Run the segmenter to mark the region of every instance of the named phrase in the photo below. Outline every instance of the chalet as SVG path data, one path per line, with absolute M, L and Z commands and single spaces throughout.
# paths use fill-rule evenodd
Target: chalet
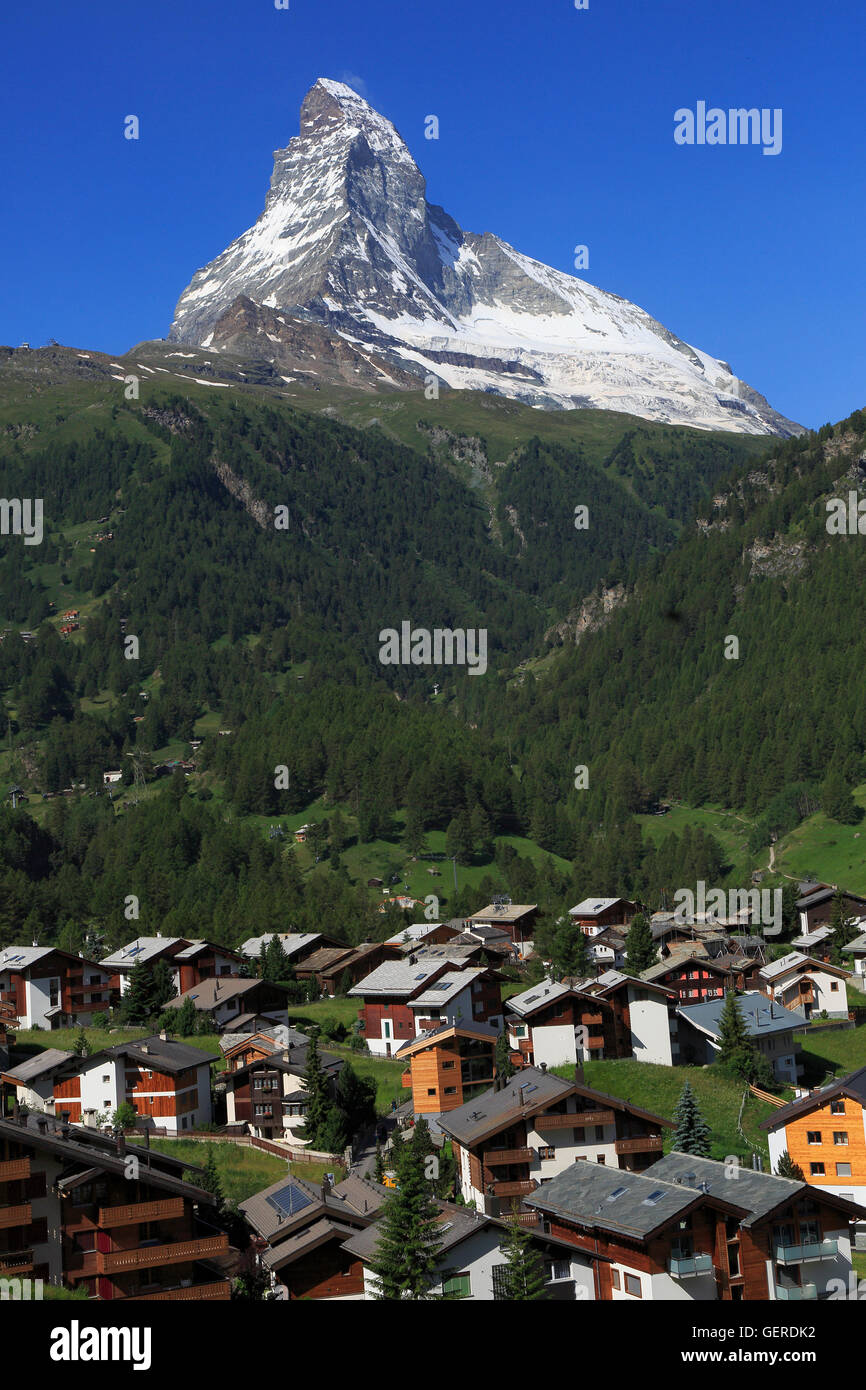
M 453 1203 L 438 1201 L 437 1241 L 439 1248 L 430 1290 L 432 1296 L 479 1301 L 507 1299 L 505 1237 L 503 1223 Z M 547 1237 L 539 1228 L 533 1234 L 532 1243 L 541 1258 L 545 1279 L 544 1296 L 550 1300 L 570 1300 L 585 1296 L 590 1262 L 565 1244 Z M 379 1298 L 379 1281 L 371 1269 L 382 1230 L 381 1219 L 345 1241 L 344 1251 L 359 1261 L 363 1270 L 364 1297 L 368 1300 Z
M 779 959 L 768 963 L 759 970 L 757 988 L 769 998 L 777 1001 L 787 1008 L 801 1012 L 807 1021 L 814 1016 L 826 1012 L 829 1017 L 848 1018 L 846 982 L 851 972 L 797 952 L 791 952 Z
M 798 1071 L 793 1034 L 804 1026 L 803 1014 L 792 1012 L 758 992 L 749 991 L 736 997 L 737 1006 L 753 1044 L 769 1062 L 777 1080 L 796 1085 Z M 678 1006 L 679 1061 L 684 1064 L 708 1064 L 713 1062 L 719 1049 L 721 1031 L 720 1022 L 725 1000 L 721 998 L 696 1005 Z
M 219 1045 L 225 1060 L 225 1073 L 247 1065 L 250 1061 L 262 1059 L 289 1047 L 305 1048 L 309 1042 L 308 1035 L 292 1027 L 284 1025 L 271 1025 L 263 1029 L 221 1034 Z
M 657 1300 L 798 1301 L 826 1298 L 835 1286 L 847 1288 L 851 1267 L 850 1223 L 859 1209 L 836 1196 L 818 1194 L 806 1184 L 740 1168 L 732 1182 L 729 1164 L 673 1152 L 640 1173 L 623 1174 L 591 1162 L 574 1164 L 524 1200 L 538 1214 L 543 1231 L 577 1248 L 591 1264 L 593 1297 L 601 1301 Z
M 637 1060 L 671 1066 L 677 1061 L 677 1025 L 675 1014 L 676 997 L 673 991 L 658 983 L 635 978 L 609 969 L 594 980 L 585 981 L 583 988 L 598 1002 L 610 1006 L 614 1019 L 614 1037 L 607 1056 L 632 1057 Z
M 242 955 L 250 959 L 260 959 L 264 947 L 277 935 L 282 943 L 283 951 L 292 966 L 302 963 L 315 951 L 327 946 L 336 947 L 340 945 L 335 938 L 319 933 L 268 933 L 260 936 L 250 938 L 243 942 L 239 949 Z
M 494 1059 L 498 1034 L 496 1029 L 481 1023 L 450 1024 L 446 1023 L 404 1044 L 396 1053 L 397 1058 L 408 1066 L 402 1077 L 403 1088 L 411 1088 L 414 1114 L 432 1120 L 440 1114 L 457 1108 L 477 1093 L 489 1089 L 494 1080 Z
M 596 968 L 617 968 L 625 963 L 627 951 L 626 946 L 627 927 L 608 927 L 596 933 L 585 932 L 588 938 L 586 948 L 589 959 Z
M 88 1297 L 103 1300 L 230 1300 L 230 1282 L 216 1262 L 225 1262 L 229 1254 L 228 1236 L 212 1227 L 202 1228 L 201 1217 L 212 1215 L 215 1198 L 193 1184 L 201 1169 L 149 1149 L 127 1146 L 122 1135 L 116 1141 L 39 1115 L 0 1121 L 0 1277 L 6 1279 L 39 1278 L 54 1286 L 84 1291 Z
M 482 945 L 489 951 L 506 956 L 511 956 L 515 955 L 515 949 L 509 932 L 501 927 L 495 927 L 488 924 L 467 922 L 466 926 L 454 940 L 454 944 L 475 941 Z
M 796 902 L 796 908 L 799 914 L 801 930 L 804 933 L 813 931 L 817 926 L 829 924 L 832 916 L 835 898 L 840 895 L 845 913 L 852 918 L 858 918 L 866 914 L 866 899 L 850 892 L 839 890 L 836 886 L 823 883 L 800 883 L 801 896 Z
M 3 1011 L 8 1021 L 20 1027 L 49 1029 L 92 1024 L 94 1014 L 106 1014 L 111 1004 L 111 975 L 106 967 L 64 950 L 49 946 L 11 947 L 0 950 L 0 1004 L 9 1007 Z
M 101 963 L 102 968 L 110 973 L 112 991 L 122 997 L 128 988 L 130 975 L 136 964 L 144 963 L 152 967 L 158 960 L 165 960 L 173 970 L 172 959 L 182 950 L 193 943 L 183 938 L 164 937 L 159 933 L 153 937 L 139 937 L 106 956 Z
M 270 1277 L 272 1295 L 277 1299 L 358 1300 L 364 1298 L 364 1269 L 361 1257 L 345 1249 L 345 1241 L 372 1225 L 387 1199 L 387 1189 L 354 1175 L 333 1186 L 327 1174 L 319 1186 L 296 1177 L 283 1178 L 239 1205 L 245 1219 L 266 1246 L 261 1255 L 261 1265 Z
M 611 926 L 628 926 L 639 909 L 636 903 L 617 897 L 587 898 L 568 910 L 570 919 L 576 925 L 589 937 L 597 936 Z
M 511 1059 L 521 1066 L 557 1065 L 616 1056 L 616 1027 L 612 1007 L 584 991 L 563 982 L 558 984 L 547 978 L 507 1001 L 505 1021 L 510 1048 L 518 1056 Z
M 384 963 L 348 992 L 363 1001 L 359 1014 L 362 1031 L 370 1051 L 377 1055 L 391 1056 L 401 1044 L 444 1023 L 486 1022 L 499 1031 L 502 1021 L 499 976 L 487 967 L 469 965 L 462 959 L 450 960 L 443 946 L 429 959 L 415 955 Z
M 762 1125 L 768 1134 L 771 1161 L 775 1167 L 786 1150 L 811 1186 L 852 1201 L 866 1209 L 866 1066 L 820 1089 L 813 1091 L 775 1111 Z
M 383 943 L 361 943 L 357 948 L 345 945 L 316 951 L 294 969 L 295 977 L 299 980 L 315 979 L 321 992 L 331 997 L 341 993 L 344 979 L 348 979 L 350 986 L 356 984 L 385 961 L 400 959 L 402 955 L 399 946 Z
M 645 981 L 662 985 L 673 991 L 681 1004 L 701 1003 L 711 999 L 722 998 L 730 990 L 758 988 L 756 978 L 760 969 L 760 963 L 744 956 L 727 954 L 711 957 L 705 953 L 705 948 L 687 948 L 682 954 L 673 953 L 663 961 L 642 972 L 641 977 Z
M 308 1103 L 305 1075 L 307 1066 L 309 1039 L 301 1035 L 304 1042 L 296 1043 L 291 1036 L 287 1042 L 262 1055 L 253 1055 L 241 1065 L 235 1065 L 220 1078 L 225 1085 L 227 1118 L 229 1125 L 241 1126 L 254 1137 L 302 1145 L 306 1142 L 302 1134 Z M 319 1058 L 323 1070 L 333 1086 L 344 1065 L 342 1058 L 320 1051 Z M 254 1054 L 260 1054 L 260 1048 L 254 1048 Z
M 218 1031 L 231 1030 L 238 1016 L 251 1013 L 265 1015 L 272 1023 L 288 1023 L 287 1007 L 288 995 L 285 987 L 277 983 L 260 979 L 223 977 L 204 979 L 197 985 L 167 1003 L 166 1009 L 179 1009 L 188 998 L 192 1001 L 197 1011 L 209 1015 Z
M 635 1171 L 643 1170 L 663 1149 L 662 1131 L 673 1127 L 669 1121 L 584 1085 L 579 1067 L 571 1083 L 541 1068 L 528 1068 L 439 1118 L 438 1125 L 451 1139 L 457 1168 L 457 1182 L 463 1199 L 489 1215 L 507 1214 L 513 1201 L 523 1199 L 580 1160 Z
M 409 926 L 386 940 L 385 945 L 399 947 L 402 953 L 409 953 L 422 946 L 447 943 L 459 935 L 461 928 L 448 922 L 432 921 Z
M 176 990 L 181 994 L 207 979 L 239 976 L 246 960 L 238 953 L 202 940 L 197 939 L 190 942 L 177 952 L 170 961 Z
M 811 931 L 802 932 L 791 940 L 792 947 L 818 959 L 829 960 L 832 954 L 834 929 L 826 925 L 817 927 Z
M 522 957 L 531 955 L 533 947 L 533 928 L 538 908 L 537 904 L 513 904 L 509 898 L 497 899 L 480 911 L 473 914 L 466 919 L 466 928 L 470 930 L 477 925 L 490 926 L 502 929 L 507 932 L 518 954 Z
M 842 948 L 841 953 L 851 958 L 852 969 L 858 983 L 863 987 L 862 983 L 866 975 L 866 930 Z
M 15 1087 L 16 1100 L 58 1116 L 64 1112 L 75 1125 L 105 1125 L 124 1101 L 133 1105 L 139 1128 L 160 1128 L 175 1133 L 197 1129 L 212 1122 L 210 1064 L 218 1060 L 218 1056 L 180 1042 L 169 1041 L 164 1033 L 120 1044 L 86 1056 L 51 1049 L 2 1074 L 4 1088 Z

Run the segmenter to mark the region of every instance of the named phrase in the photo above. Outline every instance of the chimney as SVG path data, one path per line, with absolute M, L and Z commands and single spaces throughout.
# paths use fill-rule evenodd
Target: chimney
M 125 1136 L 122 1129 L 118 1129 L 116 1132 L 116 1152 L 119 1157 L 124 1157 L 126 1152 L 126 1143 Z
M 41 1114 L 37 1116 L 37 1127 L 41 1135 L 47 1133 L 47 1116 Z
M 161 1041 L 168 1041 L 168 1035 L 166 1029 L 160 1029 L 159 1037 Z
M 525 1094 L 526 1088 L 524 1084 L 519 1087 L 519 1105 L 522 1107 L 525 1103 Z
M 547 1071 L 547 1063 L 543 1061 L 539 1063 L 539 1068 L 543 1073 Z
M 325 1202 L 331 1194 L 331 1185 L 329 1175 L 325 1174 L 322 1179 L 321 1188 L 321 1193 L 322 1201 Z
M 69 1138 L 70 1128 L 70 1116 L 71 1112 L 67 1111 L 63 1111 L 60 1113 L 61 1125 L 61 1137 L 65 1139 Z

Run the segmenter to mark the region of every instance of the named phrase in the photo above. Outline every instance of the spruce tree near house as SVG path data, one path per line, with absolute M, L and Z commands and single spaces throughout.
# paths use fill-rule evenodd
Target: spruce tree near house
M 519 1223 L 517 1202 L 512 1204 L 512 1214 L 508 1222 L 507 1231 L 503 1245 L 507 1261 L 502 1276 L 502 1298 L 511 1301 L 538 1301 L 546 1298 L 544 1269 L 540 1254 L 534 1245 L 530 1231 Z
M 87 1037 L 83 1024 L 78 1028 L 73 1045 L 73 1051 L 76 1055 L 84 1057 L 90 1055 L 92 1051 L 92 1047 Z
M 776 1171 L 776 1175 L 782 1177 L 799 1181 L 805 1181 L 805 1176 L 801 1168 L 792 1158 L 788 1150 L 786 1148 L 780 1156 Z
M 710 1158 L 710 1127 L 703 1118 L 695 1095 L 688 1079 L 684 1084 L 673 1117 L 677 1125 L 672 1142 L 672 1149 L 684 1153 L 706 1158 Z
M 307 1101 L 303 1131 L 303 1137 L 312 1148 L 320 1148 L 319 1142 L 327 1124 L 332 1106 L 329 1081 L 322 1067 L 318 1049 L 318 1030 L 312 1030 L 307 1050 L 307 1061 L 304 1078 Z
M 654 964 L 656 959 L 656 946 L 653 940 L 651 925 L 644 913 L 638 912 L 632 920 L 626 938 L 626 970 L 629 974 L 637 976 Z
M 178 1009 L 172 1012 L 171 1027 L 180 1037 L 188 1037 L 194 1035 L 197 1030 L 198 1020 L 196 1008 L 191 997 L 186 995 Z
M 421 1131 L 404 1147 L 399 1167 L 399 1187 L 387 1199 L 380 1225 L 380 1232 L 370 1269 L 379 1281 L 378 1298 L 382 1300 L 401 1300 L 430 1301 L 438 1296 L 432 1292 L 436 1279 L 436 1268 L 441 1246 L 441 1236 L 438 1229 L 440 1212 L 426 1173 L 427 1144 L 429 1137 Z
M 514 1073 L 515 1069 L 510 1056 L 511 1051 L 508 1039 L 507 1031 L 503 1029 L 498 1035 L 495 1047 L 495 1070 L 497 1077 L 508 1080 Z

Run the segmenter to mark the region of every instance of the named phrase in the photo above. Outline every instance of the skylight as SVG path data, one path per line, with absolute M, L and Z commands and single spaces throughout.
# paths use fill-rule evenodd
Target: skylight
M 643 1205 L 656 1205 L 666 1194 L 664 1189 L 657 1189 L 650 1194 L 644 1201 Z

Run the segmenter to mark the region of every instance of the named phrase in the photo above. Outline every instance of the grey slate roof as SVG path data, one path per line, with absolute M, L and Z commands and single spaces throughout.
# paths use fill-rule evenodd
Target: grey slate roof
M 441 1245 L 438 1260 L 461 1243 L 493 1223 L 490 1218 L 449 1202 L 439 1201 L 437 1205 L 441 1214 L 438 1228 Z M 375 1222 L 357 1233 L 344 1243 L 343 1249 L 365 1262 L 369 1262 L 374 1256 L 381 1231 L 380 1222 Z
M 672 1151 L 643 1172 L 645 1177 L 671 1182 L 693 1175 L 696 1184 L 704 1183 L 709 1194 L 748 1212 L 740 1224 L 749 1227 L 766 1216 L 781 1204 L 810 1191 L 808 1184 L 741 1167 L 735 1170 L 736 1178 L 727 1175 L 727 1167 L 723 1162 Z
M 62 1064 L 74 1056 L 73 1052 L 53 1048 L 49 1048 L 16 1065 L 14 1069 L 6 1071 L 5 1076 L 21 1085 L 28 1085 L 42 1076 L 53 1071 Z
M 737 1007 L 751 1037 L 759 1037 L 801 1029 L 806 1019 L 799 1011 L 789 1010 L 756 991 L 748 991 L 736 997 Z M 694 1005 L 682 1005 L 677 1008 L 678 1015 L 712 1037 L 718 1038 L 720 1031 L 720 1019 L 726 1002 L 723 998 L 708 1001 Z
M 502 1090 L 490 1089 L 461 1106 L 442 1115 L 437 1121 L 440 1128 L 462 1144 L 469 1145 L 531 1111 L 563 1099 L 573 1090 L 573 1084 L 549 1072 L 543 1072 L 537 1068 L 525 1068 L 511 1078 Z M 524 1087 L 524 1104 L 520 1102 L 520 1089 Z
M 586 1161 L 579 1161 L 524 1199 L 527 1206 L 626 1235 L 645 1237 L 689 1208 L 701 1194 L 693 1188 L 679 1186 L 653 1173 L 658 1164 L 640 1174 L 612 1168 Z
M 411 996 L 420 991 L 428 981 L 442 970 L 443 960 L 438 958 L 433 960 L 415 960 L 412 964 L 407 960 L 396 960 L 384 962 L 349 991 L 349 996 L 388 995 L 401 995 Z
M 129 1057 L 144 1068 L 170 1073 L 183 1071 L 220 1060 L 219 1055 L 184 1043 L 163 1039 L 158 1034 L 107 1048 L 92 1056 Z M 82 1063 L 87 1064 L 93 1058 L 83 1058 Z

